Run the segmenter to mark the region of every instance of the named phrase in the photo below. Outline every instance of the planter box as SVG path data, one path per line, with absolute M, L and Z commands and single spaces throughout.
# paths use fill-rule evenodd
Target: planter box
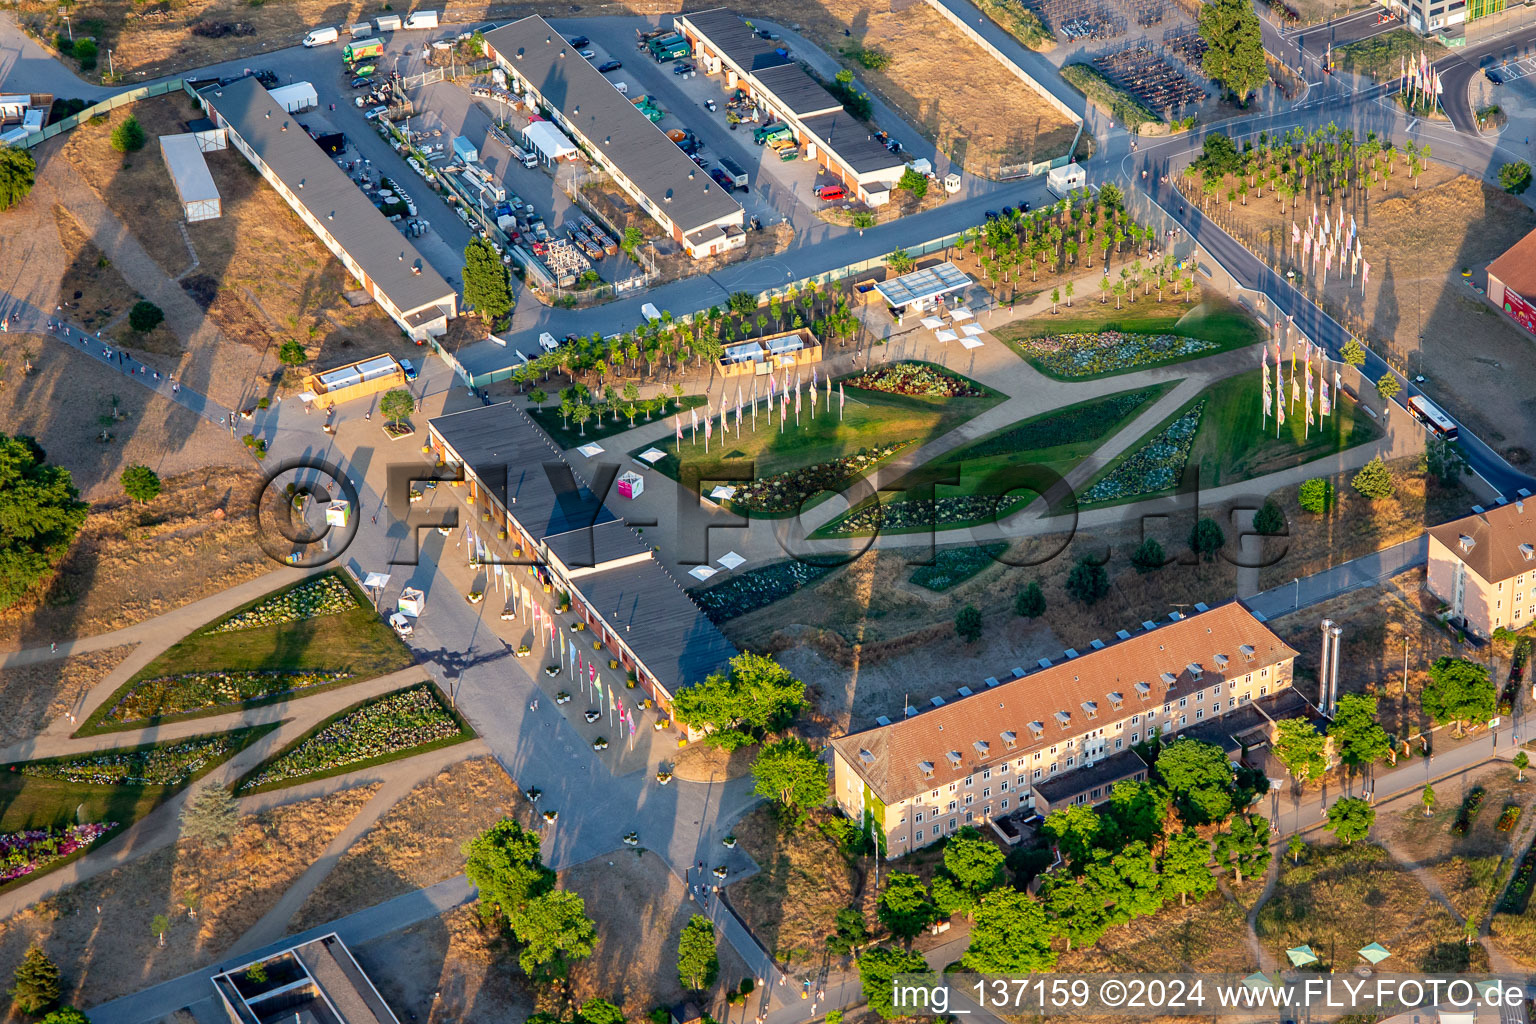
M 398 425 L 392 425 L 385 423 L 381 428 L 390 441 L 398 441 L 415 435 L 415 429 L 407 423 L 402 423 Z

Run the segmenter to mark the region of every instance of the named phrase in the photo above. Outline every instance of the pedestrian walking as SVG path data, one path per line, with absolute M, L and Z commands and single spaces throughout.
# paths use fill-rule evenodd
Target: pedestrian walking
M 50 644 L 50 653 L 56 653 L 57 649 L 56 641 Z

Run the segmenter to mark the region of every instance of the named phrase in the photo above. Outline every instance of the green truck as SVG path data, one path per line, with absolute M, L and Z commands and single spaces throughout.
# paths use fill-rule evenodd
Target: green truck
M 781 122 L 775 122 L 754 129 L 753 140 L 755 144 L 762 145 L 770 143 L 780 139 L 785 139 L 793 141 L 794 136 L 791 127 Z
M 691 53 L 691 48 L 688 42 L 682 35 L 675 35 L 649 41 L 647 46 L 654 59 L 661 63 L 686 57 Z
M 638 110 L 654 123 L 658 123 L 664 117 L 664 112 L 649 95 L 639 97 L 633 102 Z
M 352 63 L 365 59 L 381 57 L 384 50 L 382 40 L 370 40 L 350 43 L 342 49 L 345 62 Z

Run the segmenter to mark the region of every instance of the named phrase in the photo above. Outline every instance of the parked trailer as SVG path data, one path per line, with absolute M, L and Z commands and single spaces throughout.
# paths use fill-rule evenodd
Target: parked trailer
M 378 31 L 383 32 L 400 30 L 402 26 L 402 18 L 398 15 L 382 15 L 374 19 L 374 23 Z
M 349 35 L 355 39 L 371 36 L 374 30 L 373 26 L 370 22 L 364 21 L 352 25 L 349 29 Z
M 402 27 L 407 30 L 414 30 L 435 29 L 439 27 L 439 16 L 437 11 L 429 10 L 413 12 L 407 16 Z

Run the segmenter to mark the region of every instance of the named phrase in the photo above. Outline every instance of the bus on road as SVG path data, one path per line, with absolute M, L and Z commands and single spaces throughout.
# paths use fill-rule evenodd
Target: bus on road
M 1431 432 L 1440 438 L 1449 441 L 1456 440 L 1459 433 L 1457 425 L 1438 407 L 1423 396 L 1412 396 L 1407 403 L 1408 411 Z

